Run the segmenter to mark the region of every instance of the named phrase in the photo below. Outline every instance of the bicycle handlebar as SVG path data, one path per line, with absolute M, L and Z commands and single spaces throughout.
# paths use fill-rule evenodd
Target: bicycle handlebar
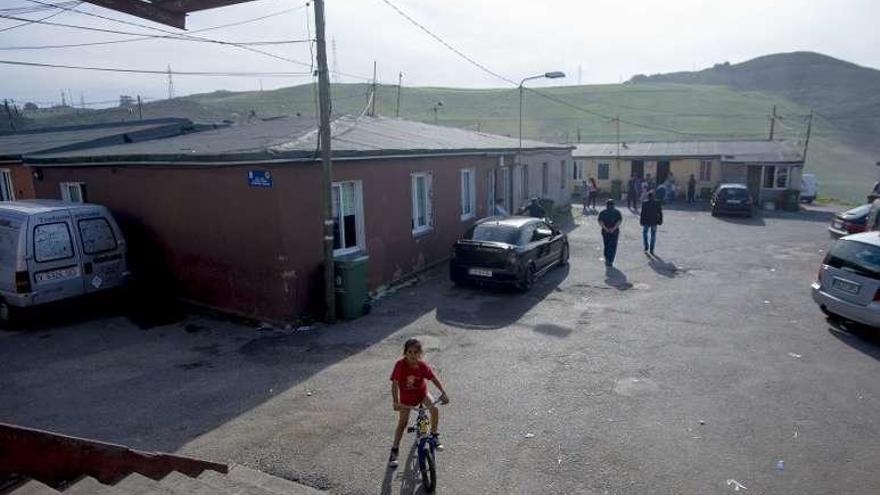
M 400 409 L 413 410 L 418 410 L 421 408 L 425 408 L 425 406 L 421 403 L 417 406 L 411 406 L 403 404 L 400 404 Z M 443 395 L 439 396 L 436 400 L 432 401 L 430 406 L 428 407 L 432 407 L 438 404 L 442 404 L 441 398 Z

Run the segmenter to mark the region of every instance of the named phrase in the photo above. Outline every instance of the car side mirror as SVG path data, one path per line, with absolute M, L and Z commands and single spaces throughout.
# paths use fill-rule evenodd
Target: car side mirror
M 533 237 L 534 242 L 552 237 L 552 230 L 540 228 L 535 230 Z

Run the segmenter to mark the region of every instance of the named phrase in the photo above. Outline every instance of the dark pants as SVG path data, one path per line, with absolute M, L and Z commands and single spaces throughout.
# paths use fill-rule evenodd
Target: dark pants
M 589 206 L 593 209 L 597 208 L 596 207 L 596 200 L 598 195 L 598 191 L 594 191 L 589 194 Z
M 687 199 L 688 203 L 694 203 L 695 201 L 695 190 L 692 188 L 688 188 L 687 195 Z
M 613 233 L 609 233 L 603 230 L 602 233 L 604 248 L 605 265 L 610 267 L 613 263 L 616 255 L 619 235 L 619 230 Z
M 639 196 L 634 189 L 630 189 L 627 194 L 627 206 L 634 209 L 638 207 Z

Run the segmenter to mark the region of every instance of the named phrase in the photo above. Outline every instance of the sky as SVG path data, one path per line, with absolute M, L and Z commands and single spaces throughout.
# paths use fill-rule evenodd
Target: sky
M 531 81 L 533 86 L 620 83 L 634 75 L 701 69 L 723 61 L 737 63 L 774 52 L 815 51 L 869 67 L 880 69 L 880 32 L 875 25 L 880 16 L 880 3 L 875 0 L 794 0 L 718 2 L 702 0 L 557 0 L 546 2 L 511 0 L 388 0 L 450 45 L 496 73 L 514 81 L 548 71 L 565 71 L 566 79 Z M 21 22 L 0 18 L 0 60 L 164 71 L 169 64 L 173 71 L 249 72 L 296 72 L 296 76 L 209 77 L 176 75 L 173 79 L 175 96 L 223 89 L 232 91 L 269 89 L 311 82 L 309 43 L 254 47 L 302 63 L 296 64 L 229 45 L 160 39 L 76 48 L 24 50 L 20 47 L 129 39 L 133 36 L 34 24 L 2 31 Z M 330 66 L 340 72 L 337 82 L 362 82 L 371 78 L 375 60 L 380 83 L 396 84 L 401 72 L 404 86 L 502 87 L 510 85 L 467 62 L 399 14 L 383 0 L 326 0 L 327 47 Z M 70 94 L 76 105 L 100 106 L 123 95 L 140 95 L 146 100 L 167 98 L 168 76 L 113 73 L 0 65 L 0 96 L 22 104 L 30 100 L 41 106 L 61 103 L 61 91 Z M 256 0 L 243 4 L 190 14 L 186 23 L 189 31 L 242 21 L 290 9 L 296 10 L 251 23 L 192 35 L 232 42 L 303 40 L 314 37 L 313 7 L 300 0 Z M 64 12 L 46 21 L 98 28 L 150 34 L 163 33 L 70 12 Z M 181 33 L 174 29 L 83 3 L 76 10 Z M 0 15 L 9 15 L 10 9 L 36 6 L 31 0 L 6 0 L 0 3 Z M 52 10 L 18 16 L 41 19 Z M 44 3 L 74 4 L 61 0 L 38 0 Z

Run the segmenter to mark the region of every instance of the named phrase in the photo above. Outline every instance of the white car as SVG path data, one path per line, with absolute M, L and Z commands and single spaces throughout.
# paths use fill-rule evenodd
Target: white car
M 817 281 L 812 284 L 812 298 L 828 317 L 850 320 L 880 329 L 880 232 L 866 232 L 843 237 L 836 241 L 821 265 Z

